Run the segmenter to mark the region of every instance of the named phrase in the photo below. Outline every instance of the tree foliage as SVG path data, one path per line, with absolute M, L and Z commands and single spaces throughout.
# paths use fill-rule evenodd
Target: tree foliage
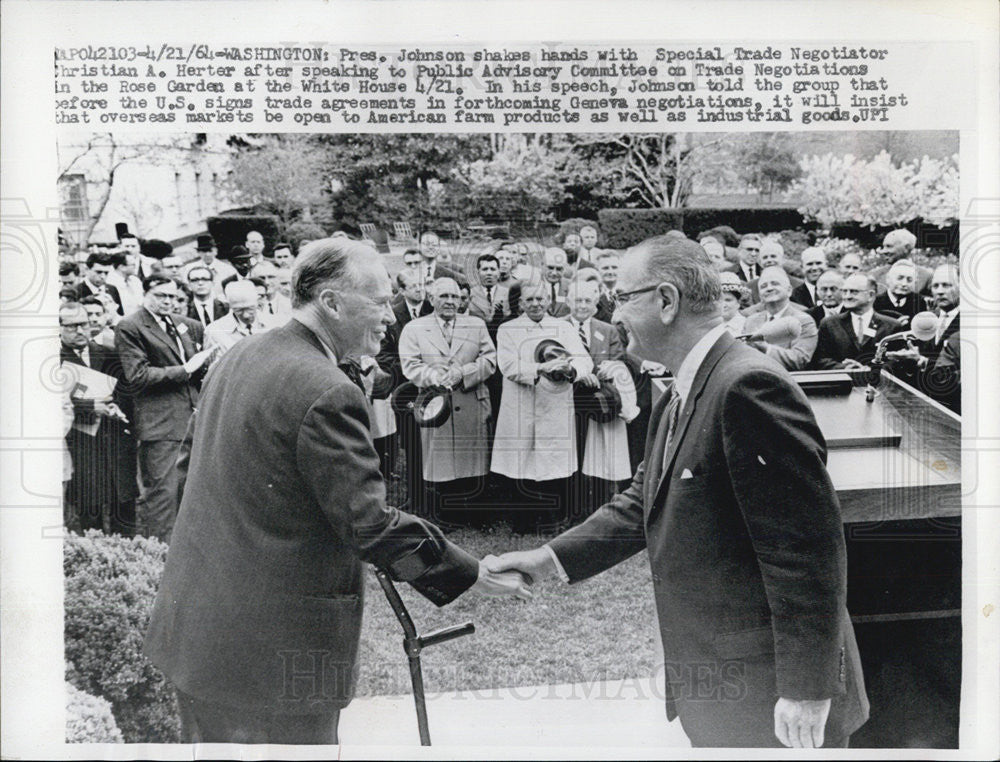
M 842 157 L 831 154 L 806 157 L 801 160 L 802 177 L 791 185 L 788 193 L 803 200 L 799 211 L 808 219 L 815 219 L 826 226 L 853 222 L 873 228 L 880 226 L 898 225 L 920 218 L 931 224 L 944 225 L 957 218 L 959 181 L 957 155 L 938 160 L 925 156 L 917 161 L 895 165 L 889 153 L 883 151 L 870 161 L 859 160 L 849 154 Z

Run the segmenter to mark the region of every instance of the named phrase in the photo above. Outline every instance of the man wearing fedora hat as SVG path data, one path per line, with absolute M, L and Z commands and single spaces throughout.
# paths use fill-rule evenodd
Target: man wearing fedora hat
M 489 392 L 485 382 L 496 371 L 496 350 L 485 323 L 480 317 L 457 314 L 460 297 L 458 283 L 450 278 L 438 278 L 432 285 L 433 314 L 416 318 L 403 327 L 399 340 L 399 355 L 403 374 L 419 388 L 441 387 L 450 390 L 451 413 L 439 426 L 421 428 L 421 439 L 424 481 L 433 487 L 438 515 L 451 515 L 456 496 L 480 494 L 489 466 L 489 426 L 492 410 Z
M 234 272 L 229 276 L 223 279 L 221 284 L 224 291 L 230 283 L 248 279 L 254 266 L 256 261 L 252 254 L 243 246 L 237 245 L 231 249 L 228 257 Z
M 217 297 L 221 297 L 224 289 L 223 282 L 236 273 L 232 265 L 217 258 L 216 249 L 212 236 L 208 234 L 202 234 L 197 236 L 196 250 L 198 255 L 196 259 L 186 265 L 183 271 L 185 279 L 191 269 L 198 266 L 206 267 L 214 273 L 213 284 L 213 294 Z

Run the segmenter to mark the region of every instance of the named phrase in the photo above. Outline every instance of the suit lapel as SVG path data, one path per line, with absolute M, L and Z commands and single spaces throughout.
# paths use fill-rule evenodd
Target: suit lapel
M 159 341 L 161 345 L 165 348 L 178 360 L 178 364 L 182 364 L 183 360 L 176 345 L 166 332 L 162 328 L 157 320 L 143 307 L 142 310 L 142 318 L 147 329 L 151 337 Z
M 682 406 L 676 429 L 673 433 L 669 450 L 663 456 L 666 433 L 666 422 L 661 422 L 662 434 L 658 431 L 657 442 L 652 456 L 661 458 L 662 469 L 657 480 L 656 491 L 653 496 L 653 507 L 658 506 L 661 492 L 672 471 L 677 454 L 697 407 L 698 402 L 712 371 L 728 350 L 733 346 L 735 340 L 729 333 L 724 333 L 712 347 L 699 368 L 687 398 Z

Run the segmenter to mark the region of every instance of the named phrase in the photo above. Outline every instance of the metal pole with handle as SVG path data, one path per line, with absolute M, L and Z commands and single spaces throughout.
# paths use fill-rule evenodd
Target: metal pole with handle
M 375 569 L 376 576 L 404 632 L 403 646 L 408 659 L 421 744 L 423 746 L 431 746 L 426 707 L 426 703 L 420 658 L 422 648 L 474 633 L 476 626 L 471 622 L 444 628 L 423 636 L 418 635 L 416 628 L 400 596 L 388 574 L 383 569 Z

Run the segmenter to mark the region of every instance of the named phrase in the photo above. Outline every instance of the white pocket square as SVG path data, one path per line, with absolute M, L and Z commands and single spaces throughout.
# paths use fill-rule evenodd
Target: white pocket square
M 693 478 L 693 474 L 689 469 L 685 468 L 681 474 L 680 479 L 689 479 Z

